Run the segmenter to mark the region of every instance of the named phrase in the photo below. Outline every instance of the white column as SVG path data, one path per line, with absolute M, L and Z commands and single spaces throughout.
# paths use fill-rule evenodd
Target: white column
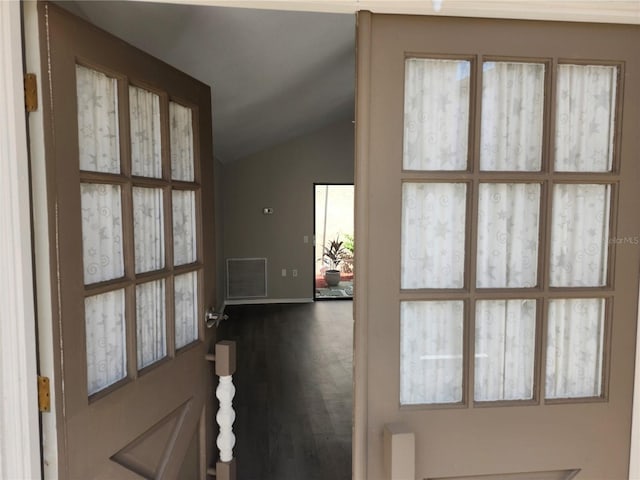
M 0 479 L 41 479 L 37 397 L 36 345 L 31 250 L 30 210 L 26 124 L 23 95 L 22 48 L 20 2 L 14 1 L 0 1 L 0 102 L 0 207 Z

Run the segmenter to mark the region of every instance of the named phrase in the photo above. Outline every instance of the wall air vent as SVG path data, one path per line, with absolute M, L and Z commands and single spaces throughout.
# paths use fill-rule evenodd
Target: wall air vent
M 227 276 L 226 280 L 227 286 L 227 299 L 233 299 L 258 298 L 267 296 L 267 258 L 229 258 L 227 261 Z

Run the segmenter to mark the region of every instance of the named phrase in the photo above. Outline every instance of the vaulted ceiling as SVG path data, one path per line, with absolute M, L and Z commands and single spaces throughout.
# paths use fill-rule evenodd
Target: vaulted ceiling
M 146 51 L 211 86 L 214 130 L 214 155 L 224 162 L 230 162 L 334 122 L 353 118 L 355 73 L 355 15 L 349 14 L 298 12 L 128 1 L 64 1 L 59 4 L 101 28 Z
M 57 0 L 59 4 L 89 21 L 212 86 L 215 156 L 224 162 L 230 162 L 334 122 L 353 118 L 355 73 L 355 11 L 367 9 L 376 12 L 462 16 L 603 22 L 640 24 L 640 0 L 183 0 L 127 1 Z M 229 7 L 228 5 L 250 7 L 291 9 L 305 11 L 287 11 Z

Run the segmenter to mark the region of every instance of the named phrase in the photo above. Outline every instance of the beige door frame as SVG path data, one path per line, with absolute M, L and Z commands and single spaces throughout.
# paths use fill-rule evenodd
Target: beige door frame
M 39 432 L 36 381 L 37 372 L 35 331 L 34 294 L 32 272 L 28 158 L 25 114 L 23 98 L 21 15 L 19 2 L 0 2 L 0 69 L 3 73 L 0 77 L 0 167 L 3 173 L 0 177 L 0 310 L 0 407 L 0 478 L 40 478 Z

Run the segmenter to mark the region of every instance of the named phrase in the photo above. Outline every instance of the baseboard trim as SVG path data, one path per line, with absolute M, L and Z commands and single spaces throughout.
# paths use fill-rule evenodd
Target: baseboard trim
M 315 299 L 311 298 L 275 298 L 273 299 L 249 299 L 225 300 L 224 304 L 225 306 L 234 305 L 242 305 L 265 304 L 278 304 L 301 303 L 313 303 Z

